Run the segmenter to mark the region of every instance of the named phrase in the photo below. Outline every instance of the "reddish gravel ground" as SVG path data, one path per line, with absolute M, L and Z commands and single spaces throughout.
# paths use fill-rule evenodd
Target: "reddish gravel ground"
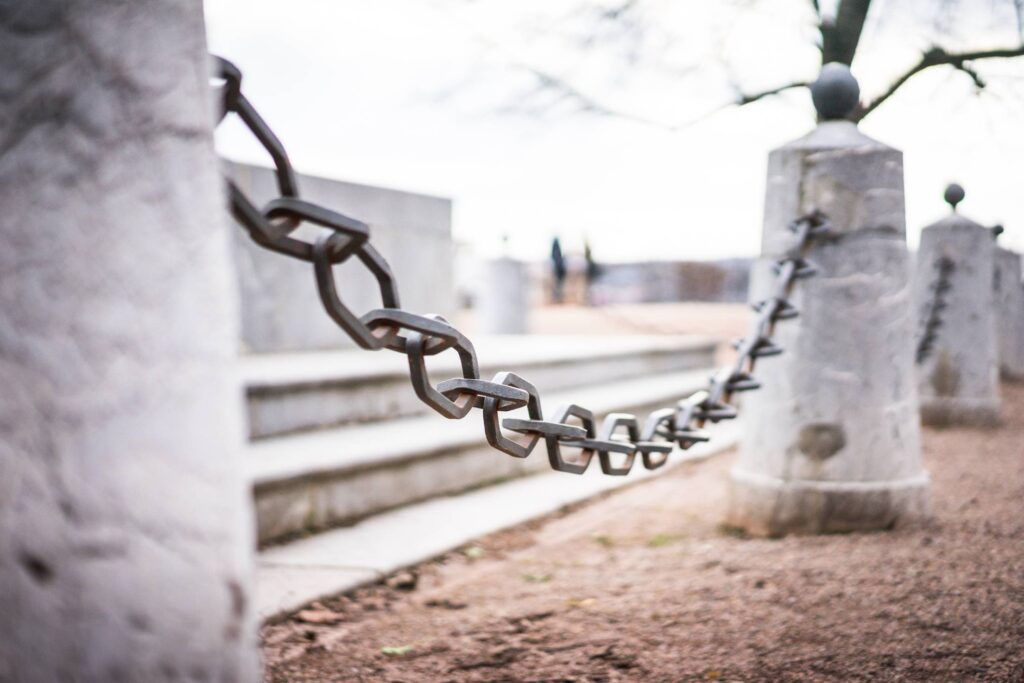
M 539 522 L 485 538 L 475 545 L 345 597 L 327 600 L 263 631 L 267 676 L 270 681 L 922 681 L 1024 681 L 1024 385 L 1004 385 L 1006 423 L 1001 429 L 925 431 L 925 459 L 934 481 L 934 521 L 925 526 L 888 532 L 770 540 L 741 538 L 721 527 L 731 455 L 675 469 L 665 476 L 612 494 Z
M 532 307 L 529 311 L 528 326 L 531 334 L 562 335 L 584 335 L 590 337 L 598 335 L 676 335 L 695 334 L 721 339 L 730 339 L 745 332 L 751 316 L 751 308 L 745 303 L 671 302 L 598 306 L 565 305 Z M 477 332 L 473 310 L 463 310 L 456 314 L 454 319 L 459 329 L 472 336 Z

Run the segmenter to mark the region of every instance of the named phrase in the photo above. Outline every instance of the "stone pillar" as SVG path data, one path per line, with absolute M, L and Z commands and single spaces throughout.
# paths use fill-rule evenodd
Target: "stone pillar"
M 952 267 L 947 277 L 949 287 L 944 296 L 945 306 L 938 316 L 940 323 L 929 351 L 918 363 L 918 380 L 922 422 L 931 425 L 985 425 L 997 423 L 999 419 L 998 366 L 993 287 L 994 275 L 995 241 L 991 230 L 955 212 L 955 205 L 964 197 L 962 188 L 950 185 L 945 196 L 954 209 L 949 216 L 925 228 L 922 232 L 917 258 L 915 297 L 919 314 L 927 309 L 934 295 L 935 263 L 946 258 Z
M 237 300 L 230 277 L 226 208 L 212 145 L 212 115 L 201 3 L 197 1 L 71 2 L 36 0 L 0 4 L 0 286 L 0 627 L 0 680 L 26 683 L 60 681 L 253 681 L 259 678 L 255 622 L 250 586 L 253 540 L 250 494 L 239 463 L 242 434 L 240 391 L 230 372 L 236 337 Z
M 481 270 L 480 286 L 475 293 L 475 303 L 477 318 L 477 331 L 482 334 L 525 334 L 527 329 L 528 295 L 528 276 L 525 264 L 510 258 L 505 257 L 485 261 Z
M 816 241 L 808 257 L 819 269 L 817 276 L 797 282 L 792 301 L 801 315 L 776 325 L 776 338 L 785 353 L 759 361 L 755 373 L 763 388 L 744 395 L 745 428 L 739 458 L 731 473 L 730 523 L 758 535 L 884 529 L 928 515 L 929 478 L 922 467 L 913 362 L 913 333 L 909 257 L 905 241 L 902 153 L 864 135 L 844 117 L 857 104 L 858 88 L 845 66 L 828 64 L 811 90 L 822 122 L 811 133 L 770 153 L 761 258 L 750 289 L 755 301 L 767 294 L 767 266 L 793 245 L 788 222 L 817 208 L 827 214 L 833 227 L 832 237 Z
M 1024 380 L 1024 284 L 1022 284 L 1022 267 L 1020 254 L 997 246 L 995 253 L 995 270 L 993 282 L 996 316 L 998 356 L 1000 371 L 1003 378 L 1010 380 Z

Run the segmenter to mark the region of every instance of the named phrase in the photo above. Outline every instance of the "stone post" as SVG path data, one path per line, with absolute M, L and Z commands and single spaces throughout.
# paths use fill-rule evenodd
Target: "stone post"
M 817 276 L 797 282 L 792 302 L 801 314 L 776 326 L 776 338 L 785 353 L 759 361 L 755 372 L 763 388 L 743 396 L 746 421 L 739 459 L 731 472 L 730 524 L 759 535 L 832 532 L 888 528 L 928 515 L 929 479 L 922 466 L 913 365 L 913 333 L 909 257 L 905 241 L 902 153 L 862 134 L 845 116 L 857 104 L 859 89 L 845 66 L 829 64 L 811 90 L 822 122 L 809 134 L 770 153 L 761 259 L 750 288 L 755 301 L 767 295 L 767 266 L 793 245 L 787 223 L 816 208 L 829 216 L 834 236 L 815 243 L 808 257 L 819 269 Z
M 992 230 L 956 213 L 956 204 L 965 196 L 961 187 L 953 185 L 946 190 L 946 198 L 953 208 L 952 214 L 923 229 L 917 257 L 915 296 L 919 315 L 923 315 L 934 296 L 935 266 L 939 259 L 945 259 L 951 266 L 947 279 L 949 289 L 944 293 L 945 306 L 938 316 L 941 323 L 927 353 L 919 355 L 918 378 L 922 422 L 931 425 L 986 425 L 998 423 L 1000 412 L 994 292 L 994 271 L 995 243 Z
M 226 209 L 212 145 L 212 115 L 201 3 L 197 1 L 71 2 L 38 0 L 0 4 L 0 292 L 0 627 L 0 680 L 27 683 L 61 681 L 255 681 L 259 675 L 250 577 L 253 537 L 250 496 L 239 461 L 242 440 L 240 392 L 230 372 L 236 343 L 237 303 L 230 276 Z
M 527 329 L 528 295 L 528 276 L 525 263 L 506 257 L 484 261 L 480 285 L 476 292 L 477 330 L 482 334 L 525 334 Z
M 995 270 L 993 282 L 995 293 L 998 356 L 1001 375 L 1008 380 L 1024 380 L 1024 287 L 1020 254 L 997 246 L 995 253 Z

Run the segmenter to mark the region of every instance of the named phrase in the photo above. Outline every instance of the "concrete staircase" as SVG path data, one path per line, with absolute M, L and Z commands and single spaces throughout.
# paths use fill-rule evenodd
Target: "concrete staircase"
M 409 386 L 406 359 L 392 352 L 343 351 L 261 355 L 242 358 L 241 368 L 247 401 L 251 438 L 247 460 L 254 487 L 260 544 L 273 543 L 350 522 L 402 505 L 453 493 L 548 469 L 542 447 L 526 460 L 516 460 L 490 448 L 485 442 L 480 418 L 473 414 L 460 421 L 449 421 L 422 406 Z M 622 411 L 640 413 L 668 405 L 706 381 L 714 360 L 715 344 L 711 339 L 688 337 L 523 337 L 480 338 L 475 344 L 484 379 L 501 370 L 511 370 L 533 382 L 540 390 L 545 414 L 564 402 L 580 403 L 600 414 Z M 438 379 L 458 374 L 456 362 L 446 352 L 431 360 L 431 370 Z
M 743 425 L 738 421 L 716 424 L 712 441 L 673 453 L 667 467 L 652 471 L 636 467 L 627 477 L 608 477 L 593 467 L 580 477 L 551 471 L 449 496 L 440 496 L 369 517 L 352 525 L 337 528 L 285 544 L 265 548 L 259 555 L 256 572 L 256 608 L 261 621 L 275 620 L 311 602 L 380 580 L 397 570 L 429 560 L 492 533 L 553 513 L 561 508 L 668 472 L 677 467 L 693 466 L 700 461 L 726 452 L 736 444 Z

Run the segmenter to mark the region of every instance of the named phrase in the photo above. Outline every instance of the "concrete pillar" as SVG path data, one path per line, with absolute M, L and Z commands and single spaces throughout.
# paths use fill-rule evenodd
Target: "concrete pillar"
M 918 364 L 918 381 L 922 423 L 939 426 L 996 424 L 999 419 L 998 363 L 994 306 L 994 271 L 995 243 L 992 230 L 957 213 L 953 213 L 923 230 L 917 257 L 915 296 L 919 313 L 926 309 L 931 298 L 936 262 L 944 257 L 953 265 L 947 278 L 950 287 L 945 294 L 945 307 L 938 316 L 941 322 L 930 351 Z M 954 206 L 964 195 L 959 186 L 950 186 L 946 196 Z
M 523 263 L 510 258 L 499 258 L 485 261 L 482 265 L 479 288 L 475 291 L 475 303 L 477 319 L 477 328 L 480 334 L 523 334 L 527 332 L 528 292 L 529 284 L 527 269 Z
M 834 236 L 817 241 L 807 257 L 821 269 L 818 275 L 797 283 L 792 301 L 801 316 L 778 323 L 775 336 L 785 353 L 759 361 L 755 373 L 763 388 L 744 395 L 745 426 L 739 459 L 731 473 L 730 523 L 760 536 L 889 528 L 927 515 L 929 479 L 922 466 L 913 365 L 913 328 L 909 259 L 905 238 L 902 153 L 866 136 L 842 117 L 857 103 L 857 87 L 845 66 L 827 65 L 811 92 L 823 121 L 811 133 L 770 153 L 761 263 L 755 270 L 750 293 L 758 301 L 768 292 L 768 265 L 792 246 L 788 222 L 816 208 L 829 215 Z
M 1001 375 L 1007 380 L 1024 380 L 1024 284 L 1022 284 L 1022 267 L 1020 254 L 997 246 L 995 253 L 995 270 L 993 282 L 996 315 L 998 356 Z
M 211 140 L 212 116 L 201 4 L 197 1 L 71 2 L 38 0 L 0 5 L 0 362 L 0 680 L 25 683 L 63 681 L 253 681 L 259 677 L 250 579 L 253 540 L 250 496 L 239 462 L 242 438 L 240 392 L 231 375 L 238 308 L 230 277 L 226 209 Z

